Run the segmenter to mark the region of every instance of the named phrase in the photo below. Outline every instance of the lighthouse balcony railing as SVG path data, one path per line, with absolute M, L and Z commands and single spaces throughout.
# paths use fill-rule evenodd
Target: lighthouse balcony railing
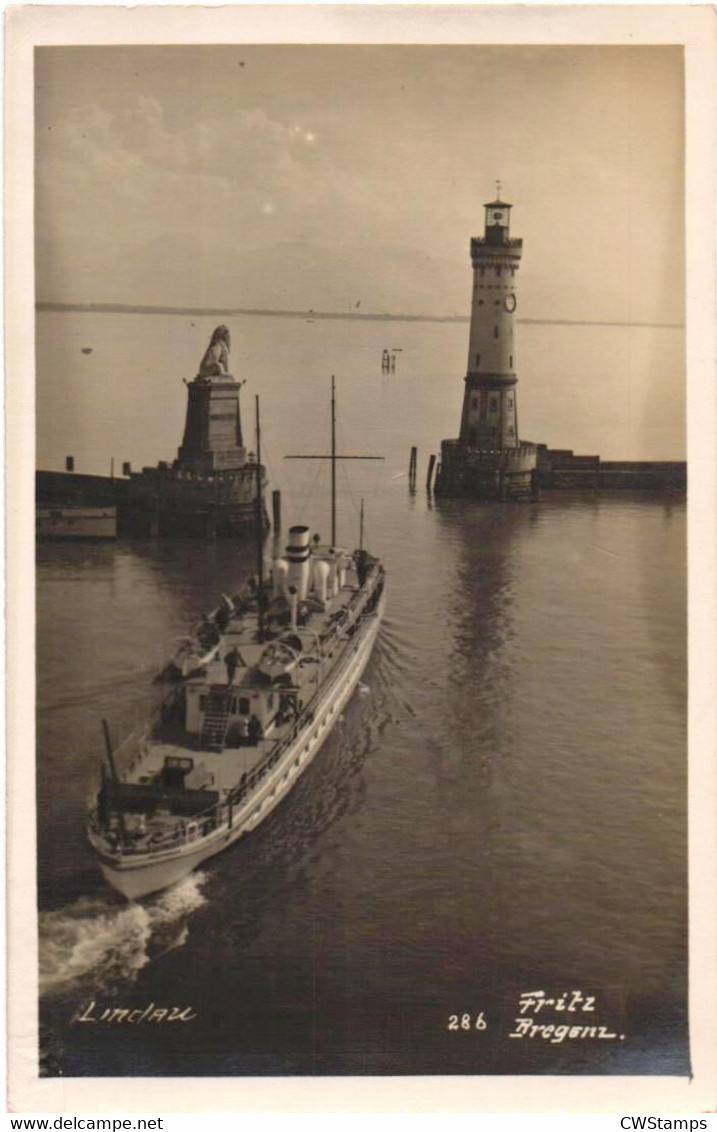
M 500 248 L 522 248 L 523 242 L 523 238 L 504 238 L 498 241 L 484 237 L 473 237 L 471 240 L 471 249 L 479 247 Z
M 537 446 L 531 442 L 521 442 L 517 447 L 510 447 L 497 445 L 489 446 L 475 446 L 460 440 L 443 440 L 442 445 L 442 460 L 445 465 L 449 465 L 453 463 L 467 463 L 473 465 L 484 462 L 494 464 L 499 463 L 514 466 L 526 461 L 532 466 L 537 458 Z

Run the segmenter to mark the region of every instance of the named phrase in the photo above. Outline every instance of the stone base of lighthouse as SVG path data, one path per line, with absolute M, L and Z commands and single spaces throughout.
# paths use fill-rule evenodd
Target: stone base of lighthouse
M 529 501 L 538 497 L 537 471 L 537 445 L 523 441 L 518 447 L 485 449 L 473 447 L 459 440 L 443 440 L 441 446 L 441 459 L 434 488 L 436 496 L 453 497 L 465 497 L 498 501 Z

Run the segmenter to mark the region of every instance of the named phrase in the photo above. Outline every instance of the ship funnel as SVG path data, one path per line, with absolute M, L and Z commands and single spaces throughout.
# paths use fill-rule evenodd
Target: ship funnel
M 340 591 L 344 587 L 346 578 L 347 560 L 346 555 L 342 553 L 337 564 L 337 591 Z
M 315 591 L 318 598 L 321 602 L 325 604 L 327 600 L 327 593 L 330 568 L 327 562 L 322 559 L 315 559 L 313 573 Z
M 287 587 L 287 582 L 289 567 L 288 562 L 283 558 L 276 558 L 273 564 L 273 580 L 276 594 L 285 594 Z
M 333 597 L 338 592 L 337 575 L 337 564 L 336 552 L 334 548 L 330 548 L 329 553 L 330 557 L 329 566 L 329 571 L 328 596 Z
M 299 596 L 297 589 L 294 585 L 289 585 L 288 592 L 290 602 L 291 616 L 291 629 L 295 631 L 297 629 L 298 607 Z
M 305 526 L 295 526 L 289 529 L 289 544 L 286 549 L 286 557 L 288 561 L 288 583 L 296 587 L 299 601 L 305 600 L 308 592 L 309 574 L 309 562 L 311 551 L 309 544 L 309 528 Z

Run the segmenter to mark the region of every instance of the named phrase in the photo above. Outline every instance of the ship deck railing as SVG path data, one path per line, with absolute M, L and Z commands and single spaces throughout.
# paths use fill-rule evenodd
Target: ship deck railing
M 149 833 L 133 844 L 125 841 L 101 828 L 97 806 L 91 807 L 88 820 L 92 833 L 105 844 L 110 852 L 123 856 L 148 856 L 190 843 L 195 844 L 226 824 L 230 825 L 234 810 L 258 790 L 267 773 L 280 759 L 306 726 L 314 722 L 317 707 L 325 691 L 324 684 L 319 684 L 285 736 L 264 755 L 249 773 L 245 782 L 232 790 L 225 799 L 192 816 L 190 820 L 173 818 L 173 827 L 165 833 Z M 330 636 L 322 642 L 325 647 L 333 642 L 349 627 L 352 606 L 356 603 L 357 593 L 333 626 Z M 365 595 L 368 600 L 384 574 L 381 566 L 376 571 L 375 564 L 371 572 L 375 574 L 372 585 Z M 145 728 L 144 743 L 149 743 L 152 729 L 161 716 L 162 709 L 171 696 L 160 705 L 154 725 L 150 721 Z M 344 665 L 340 664 L 332 674 L 332 681 L 337 680 Z M 126 746 L 131 736 L 116 751 Z

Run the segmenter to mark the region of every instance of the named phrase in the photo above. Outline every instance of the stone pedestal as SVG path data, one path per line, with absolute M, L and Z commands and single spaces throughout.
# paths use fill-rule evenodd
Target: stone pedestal
M 183 441 L 178 453 L 178 469 L 197 475 L 206 476 L 243 467 L 246 462 L 246 451 L 243 445 L 239 401 L 240 386 L 230 374 L 215 378 L 197 378 L 187 386 L 188 396 L 186 420 Z

